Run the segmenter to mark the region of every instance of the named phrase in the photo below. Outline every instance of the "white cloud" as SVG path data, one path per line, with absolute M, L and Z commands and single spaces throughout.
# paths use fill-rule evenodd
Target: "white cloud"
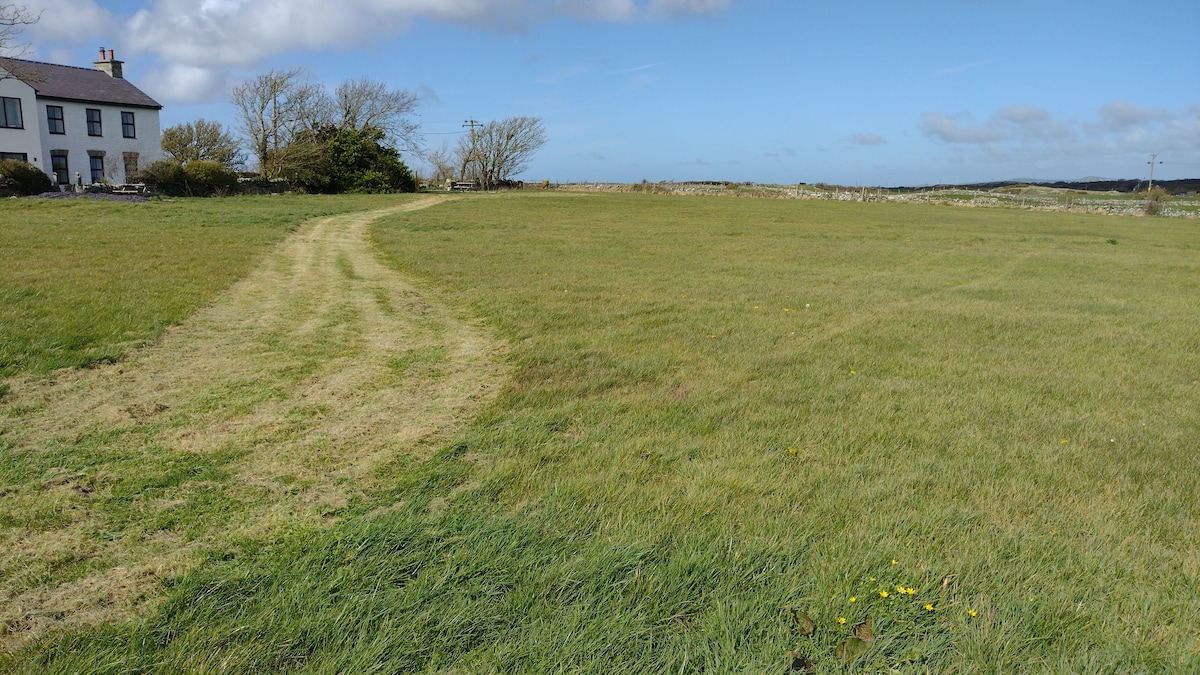
M 1034 122 L 1040 122 L 1047 121 L 1051 118 L 1049 112 L 1042 108 L 1031 105 L 1007 105 L 996 115 L 1001 119 L 1016 124 L 1024 124 Z
M 36 43 L 55 42 L 75 42 L 82 36 L 105 41 L 104 45 L 96 44 L 97 52 L 101 46 L 112 47 L 109 43 L 118 33 L 115 21 L 109 11 L 101 8 L 92 0 L 30 0 L 19 4 L 25 5 L 30 14 L 41 17 L 36 23 L 27 27 L 27 37 Z
M 866 132 L 868 133 L 855 133 L 848 138 L 849 142 L 857 145 L 872 146 L 883 145 L 887 143 L 887 140 L 878 134 Z
M 100 41 L 130 57 L 147 57 L 145 64 L 160 63 L 145 80 L 147 90 L 164 103 L 200 101 L 205 93 L 223 96 L 233 71 L 258 67 L 265 61 L 282 54 L 340 48 L 361 48 L 408 30 L 415 20 L 422 19 L 503 31 L 518 31 L 533 22 L 564 16 L 584 21 L 621 22 L 668 19 L 687 14 L 709 14 L 725 8 L 732 0 L 341 0 L 335 4 L 324 0 L 156 0 L 127 18 L 118 19 L 94 0 L 30 0 L 30 11 L 44 13 L 33 37 L 41 42 L 76 41 L 81 34 Z
M 939 138 L 947 143 L 966 143 L 975 144 L 996 142 L 1004 139 L 1004 134 L 993 125 L 973 126 L 960 124 L 964 121 L 969 121 L 972 117 L 967 113 L 960 113 L 948 116 L 937 112 L 927 112 L 922 114 L 922 131 L 926 136 Z
M 729 0 L 341 0 L 335 5 L 323 0 L 158 0 L 151 8 L 138 11 L 128 23 L 129 46 L 139 52 L 157 52 L 169 61 L 200 67 L 251 67 L 272 56 L 293 51 L 345 47 L 358 47 L 408 29 L 417 18 L 504 30 L 517 30 L 530 22 L 563 15 L 583 20 L 618 22 L 717 12 L 729 4 Z
M 1100 108 L 1098 112 L 1099 123 L 1090 125 L 1091 130 L 1103 133 L 1114 133 L 1126 131 L 1132 128 L 1170 119 L 1170 115 L 1164 108 L 1144 108 L 1125 101 L 1117 100 Z
M 1119 100 L 1100 107 L 1091 121 L 1058 120 L 1047 110 L 1031 105 L 1007 105 L 982 123 L 974 123 L 968 112 L 950 115 L 934 112 L 922 113 L 921 128 L 924 135 L 946 143 L 979 148 L 991 160 L 1027 161 L 1031 158 L 1060 157 L 1117 157 L 1169 150 L 1178 157 L 1200 158 L 1200 106 L 1194 105 L 1175 114 L 1164 108 L 1145 107 Z
M 1048 110 L 1033 105 L 1020 104 L 1005 106 L 983 124 L 971 124 L 972 117 L 967 113 L 948 115 L 932 112 L 922 114 L 922 131 L 928 137 L 935 137 L 949 143 L 980 144 L 996 144 L 1011 141 L 1046 141 L 1069 138 L 1075 135 L 1075 131 L 1068 125 L 1054 120 Z
M 193 103 L 225 98 L 233 83 L 224 71 L 178 64 L 159 69 L 154 69 L 148 72 L 142 81 L 142 88 L 159 102 L 186 103 Z
M 654 14 L 668 17 L 689 14 L 712 14 L 727 8 L 733 0 L 652 0 L 649 4 L 649 10 Z

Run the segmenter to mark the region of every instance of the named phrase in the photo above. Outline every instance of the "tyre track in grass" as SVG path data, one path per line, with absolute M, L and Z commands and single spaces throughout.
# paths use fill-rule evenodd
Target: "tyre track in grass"
M 381 262 L 369 239 L 370 224 L 385 216 L 427 208 L 445 199 L 425 196 L 393 208 L 308 221 L 269 254 L 263 264 L 161 340 L 118 364 L 64 373 L 49 383 L 31 378 L 11 381 L 12 393 L 0 403 L 0 452 L 28 478 L 0 489 L 0 650 L 11 651 L 49 629 L 82 627 L 131 617 L 160 598 L 161 582 L 193 567 L 202 556 L 231 549 L 237 540 L 270 541 L 298 528 L 332 520 L 353 498 L 367 494 L 384 462 L 421 461 L 459 432 L 507 380 L 503 347 L 483 326 L 455 312 Z

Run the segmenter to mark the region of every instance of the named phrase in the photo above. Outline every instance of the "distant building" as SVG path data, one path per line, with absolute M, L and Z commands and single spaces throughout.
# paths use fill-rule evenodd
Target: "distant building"
M 19 159 L 40 167 L 58 184 L 126 183 L 138 170 L 161 158 L 160 117 L 161 105 L 123 78 L 123 62 L 115 60 L 113 51 L 102 50 L 92 69 L 0 57 L 0 159 Z

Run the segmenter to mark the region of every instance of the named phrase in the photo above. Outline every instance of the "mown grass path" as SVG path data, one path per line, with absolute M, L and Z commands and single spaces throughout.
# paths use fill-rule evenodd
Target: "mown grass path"
M 156 598 L 163 579 L 173 578 L 206 556 L 220 556 L 234 547 L 271 540 L 299 527 L 330 519 L 370 488 L 372 475 L 383 463 L 423 456 L 428 448 L 460 430 L 474 408 L 490 398 L 504 378 L 499 345 L 478 326 L 432 299 L 380 261 L 367 236 L 370 224 L 385 215 L 431 207 L 443 200 L 430 196 L 389 208 L 313 220 L 303 225 L 271 253 L 263 265 L 157 343 L 112 366 L 71 371 L 49 382 L 32 377 L 11 382 L 13 391 L 0 406 L 0 447 L 9 466 L 0 493 L 0 648 L 10 650 L 52 627 L 76 627 L 125 618 Z

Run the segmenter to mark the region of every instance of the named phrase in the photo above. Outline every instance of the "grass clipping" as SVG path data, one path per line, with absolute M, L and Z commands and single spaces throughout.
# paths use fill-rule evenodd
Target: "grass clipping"
M 0 518 L 6 523 L 0 538 L 0 649 L 11 650 L 51 628 L 84 626 L 129 617 L 159 597 L 160 582 L 193 566 L 204 552 L 223 551 L 238 542 L 267 540 L 292 528 L 327 521 L 369 486 L 383 462 L 420 458 L 463 426 L 505 381 L 500 345 L 481 328 L 439 305 L 377 259 L 368 237 L 370 223 L 387 214 L 435 205 L 439 200 L 425 197 L 396 208 L 309 221 L 277 248 L 261 267 L 183 325 L 171 330 L 163 341 L 120 364 L 65 373 L 53 381 L 19 380 L 0 404 L 0 448 L 15 468 L 0 490 Z

